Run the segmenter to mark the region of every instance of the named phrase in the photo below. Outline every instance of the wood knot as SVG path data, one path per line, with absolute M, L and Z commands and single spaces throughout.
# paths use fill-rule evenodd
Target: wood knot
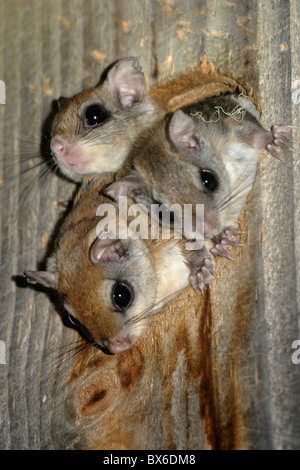
M 100 369 L 84 377 L 84 381 L 80 381 L 80 385 L 74 393 L 73 402 L 73 409 L 77 418 L 84 418 L 94 416 L 99 416 L 107 411 L 115 401 L 115 397 L 118 396 L 119 387 L 119 380 L 113 369 L 111 370 L 103 371 L 100 367 Z

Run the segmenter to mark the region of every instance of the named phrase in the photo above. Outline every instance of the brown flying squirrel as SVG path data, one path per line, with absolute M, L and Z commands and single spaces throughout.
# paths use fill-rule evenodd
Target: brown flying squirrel
M 149 316 L 160 310 L 164 304 L 188 285 L 188 279 L 195 287 L 209 284 L 215 267 L 206 247 L 196 252 L 186 252 L 184 242 L 180 240 L 157 241 L 153 240 L 102 240 L 97 237 L 95 212 L 100 203 L 109 202 L 99 192 L 113 180 L 107 178 L 103 180 L 95 178 L 84 182 L 70 214 L 67 218 L 58 237 L 58 249 L 47 272 L 25 271 L 27 279 L 58 290 L 72 321 L 80 327 L 94 344 L 114 353 L 119 352 L 133 345 L 146 327 Z M 203 203 L 208 210 L 206 218 L 205 235 L 211 237 L 219 236 L 219 242 L 211 252 L 228 256 L 227 245 L 236 243 L 233 239 L 236 232 L 232 224 L 226 232 L 227 221 L 234 224 L 254 178 L 258 151 L 269 151 L 276 156 L 278 150 L 289 145 L 289 129 L 278 125 L 270 132 L 263 130 L 257 122 L 258 114 L 253 104 L 241 96 L 230 95 L 212 99 L 167 116 L 138 139 L 117 178 L 121 178 L 107 188 L 107 193 L 114 198 L 123 194 L 128 194 L 147 206 L 154 202 Z M 241 121 L 232 122 L 235 109 L 245 112 Z M 237 198 L 236 204 L 228 211 L 228 200 Z M 147 298 L 141 295 L 145 282 L 147 278 Z M 179 187 L 182 192 L 179 202 L 177 196 Z M 148 162 L 147 152 L 152 156 Z M 103 305 L 98 303 L 103 299 Z
M 140 132 L 164 115 L 164 110 L 147 94 L 145 80 L 140 66 L 136 58 L 125 58 L 117 62 L 108 72 L 105 80 L 98 85 L 82 92 L 70 99 L 62 97 L 58 100 L 60 110 L 55 116 L 52 124 L 50 145 L 53 157 L 63 174 L 74 181 L 80 181 L 84 175 L 96 173 L 103 174 L 119 170 L 127 154 L 129 148 Z
M 119 352 L 131 346 L 145 328 L 149 317 L 161 309 L 165 303 L 175 296 L 190 283 L 196 288 L 202 289 L 211 283 L 214 272 L 214 262 L 206 247 L 196 251 L 186 251 L 184 242 L 176 240 L 167 241 L 147 240 L 98 240 L 96 231 L 97 219 L 95 215 L 99 204 L 112 201 L 100 195 L 102 188 L 113 181 L 111 177 L 95 178 L 84 178 L 80 192 L 75 199 L 73 209 L 65 221 L 57 238 L 55 255 L 50 259 L 48 271 L 25 271 L 28 282 L 36 282 L 57 290 L 61 297 L 72 321 L 97 345 L 111 352 Z M 129 96 L 140 96 L 141 100 L 133 101 L 131 105 L 140 107 L 144 99 L 148 104 L 148 98 L 144 94 L 144 84 L 143 77 L 136 61 L 132 59 L 126 59 L 113 68 L 102 87 L 83 92 L 71 100 L 61 99 L 64 105 L 54 121 L 52 146 L 54 151 L 61 141 L 66 145 L 66 136 L 70 137 L 68 144 L 73 152 L 72 141 L 74 141 L 75 154 L 79 157 L 84 146 L 84 126 L 78 123 L 81 112 L 88 109 L 99 96 L 107 103 L 114 98 L 121 100 L 120 80 L 123 75 L 124 83 L 134 85 L 135 90 L 140 92 Z M 100 149 L 103 142 L 101 135 L 112 131 L 110 126 L 96 126 L 95 130 L 96 138 L 100 134 Z M 76 176 L 77 167 L 74 163 L 66 174 L 73 179 L 79 180 L 84 177 L 84 171 Z M 165 94 L 157 99 L 172 109 L 174 96 Z M 145 283 L 147 284 L 147 298 L 141 296 Z M 116 303 L 125 302 L 128 297 L 128 305 L 121 307 Z M 63 153 L 56 158 L 63 160 L 65 149 L 60 149 Z M 178 91 L 178 80 L 171 88 Z M 129 125 L 136 126 L 134 119 Z M 89 151 L 88 139 L 85 148 Z M 192 98 L 188 89 L 188 100 Z M 205 93 L 202 88 L 197 93 Z M 153 111 L 149 105 L 149 115 Z M 128 114 L 129 110 L 125 108 L 124 113 Z M 123 118 L 116 113 L 121 122 Z M 207 86 L 211 87 L 212 78 Z M 78 136 L 74 136 L 76 127 Z M 185 94 L 185 90 L 181 89 L 181 93 Z M 159 89 L 153 93 L 161 93 Z M 87 173 L 91 169 L 87 166 Z M 114 91 L 117 95 L 112 97 Z
M 85 177 L 77 195 L 72 209 L 64 221 L 56 240 L 56 248 L 54 254 L 49 260 L 47 271 L 24 271 L 28 282 L 41 284 L 58 292 L 70 319 L 91 343 L 111 353 L 118 353 L 132 346 L 146 328 L 150 316 L 160 311 L 165 304 L 181 292 L 189 283 L 198 284 L 200 288 L 211 282 L 211 276 L 214 272 L 213 256 L 205 248 L 195 251 L 186 250 L 186 239 L 153 239 L 149 237 L 144 239 L 120 238 L 120 232 L 114 234 L 110 229 L 114 222 L 113 211 L 105 220 L 105 229 L 99 228 L 99 207 L 103 209 L 102 216 L 107 208 L 104 204 L 110 204 L 109 209 L 114 208 L 118 215 L 118 205 L 102 194 L 102 189 L 113 181 L 112 176 Z M 125 224 L 130 229 L 130 222 L 119 218 L 117 222 L 118 229 Z M 149 225 L 151 219 L 141 210 Z M 132 208 L 133 201 L 128 200 L 128 209 Z M 114 236 L 110 238 L 103 238 L 110 233 Z
M 104 191 L 115 200 L 120 196 L 127 195 L 150 210 L 151 204 L 158 203 L 168 206 L 190 204 L 204 204 L 204 237 L 215 241 L 215 245 L 211 250 L 213 254 L 230 258 L 229 245 L 237 245 L 233 238 L 240 233 L 237 229 L 237 221 L 246 197 L 252 186 L 255 177 L 257 164 L 260 153 L 269 153 L 278 158 L 281 151 L 289 148 L 291 141 L 289 126 L 273 126 L 271 131 L 265 130 L 258 121 L 260 114 L 250 99 L 238 92 L 207 99 L 187 106 L 165 117 L 143 132 L 133 145 L 123 166 L 116 175 L 116 182 Z M 196 227 L 196 231 L 203 230 L 203 227 Z

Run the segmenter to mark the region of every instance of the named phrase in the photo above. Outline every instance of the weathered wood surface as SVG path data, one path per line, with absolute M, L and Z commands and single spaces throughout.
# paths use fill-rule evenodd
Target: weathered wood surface
M 0 339 L 5 345 L 5 364 L 0 364 L 0 449 L 96 448 L 101 449 L 275 449 L 300 447 L 300 366 L 292 363 L 292 341 L 299 339 L 300 245 L 299 104 L 300 70 L 299 47 L 300 4 L 296 1 L 267 1 L 95 0 L 27 0 L 0 0 L 0 79 L 6 83 L 6 104 L 0 104 L 1 236 L 1 308 Z M 218 260 L 217 269 L 218 278 L 211 291 L 200 297 L 189 288 L 161 314 L 154 318 L 148 330 L 135 347 L 117 356 L 106 356 L 99 351 L 75 354 L 78 334 L 64 326 L 52 303 L 45 293 L 26 287 L 17 276 L 25 269 L 34 269 L 43 258 L 56 222 L 62 211 L 58 203 L 71 197 L 75 186 L 55 176 L 48 182 L 39 178 L 43 170 L 31 168 L 40 160 L 40 143 L 53 101 L 61 95 L 69 96 L 97 82 L 103 69 L 117 59 L 129 55 L 138 57 L 150 84 L 197 66 L 201 62 L 238 81 L 254 94 L 261 106 L 263 123 L 267 126 L 280 122 L 294 125 L 294 154 L 279 162 L 268 156 L 259 165 L 258 175 L 241 220 L 244 248 L 232 250 L 236 261 Z

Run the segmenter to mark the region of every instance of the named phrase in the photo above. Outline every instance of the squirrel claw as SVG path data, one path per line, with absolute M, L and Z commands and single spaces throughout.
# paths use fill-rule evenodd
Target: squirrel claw
M 189 278 L 190 283 L 196 292 L 198 293 L 199 289 L 204 295 L 205 286 L 211 287 L 211 284 L 216 274 L 215 271 L 215 267 L 214 263 L 210 258 L 205 258 L 200 269 L 191 274 Z
M 291 129 L 292 131 L 292 126 L 272 125 L 271 131 L 273 138 L 272 142 L 266 145 L 266 150 L 275 158 L 282 161 L 280 154 L 280 150 L 291 150 L 292 137 L 290 135 Z
M 235 240 L 235 236 L 242 234 L 243 232 L 239 230 L 232 226 L 228 226 L 230 227 L 225 227 L 221 234 L 215 239 L 216 243 L 214 247 L 211 249 L 211 253 L 212 253 L 216 256 L 224 257 L 230 260 L 234 260 L 233 259 L 230 252 L 228 249 L 229 246 L 234 246 L 239 247 L 244 246 Z

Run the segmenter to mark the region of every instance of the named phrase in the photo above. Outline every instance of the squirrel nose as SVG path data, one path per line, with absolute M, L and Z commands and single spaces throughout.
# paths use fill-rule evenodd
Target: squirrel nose
M 56 136 L 54 136 L 51 140 L 50 146 L 52 153 L 59 157 L 65 157 L 67 154 L 67 143 L 63 138 L 58 135 Z

